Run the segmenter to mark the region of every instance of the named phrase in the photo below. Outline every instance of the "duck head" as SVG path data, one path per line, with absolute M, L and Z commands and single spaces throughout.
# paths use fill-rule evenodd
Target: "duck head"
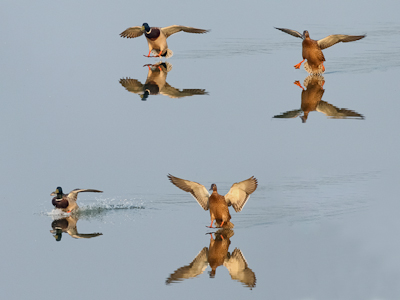
M 147 23 L 143 23 L 141 29 L 142 32 L 148 32 L 146 33 L 150 32 L 150 27 Z
M 304 30 L 303 34 L 304 38 L 309 38 L 309 32 L 306 30 Z
M 58 199 L 61 199 L 63 194 L 62 188 L 61 187 L 57 187 L 55 191 L 50 194 L 50 196 L 54 196 L 56 195 Z
M 217 191 L 217 187 L 216 184 L 213 183 L 210 188 L 210 190 L 212 190 L 216 192 Z

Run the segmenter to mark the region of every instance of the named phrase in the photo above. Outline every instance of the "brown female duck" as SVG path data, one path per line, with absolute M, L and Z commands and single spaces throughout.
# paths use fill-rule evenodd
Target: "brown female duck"
M 149 52 L 147 57 L 151 57 L 149 53 L 153 53 L 155 55 L 152 57 L 158 57 L 162 56 L 167 58 L 172 56 L 173 52 L 168 48 L 167 42 L 167 38 L 171 35 L 178 32 L 182 31 L 190 33 L 205 33 L 209 31 L 209 30 L 200 29 L 186 26 L 174 25 L 162 28 L 156 27 L 150 27 L 147 23 L 143 23 L 142 26 L 137 26 L 128 28 L 120 34 L 121 37 L 132 38 L 138 37 L 144 34 L 147 40 L 149 48 Z
M 230 222 L 231 216 L 229 212 L 228 206 L 233 206 L 236 212 L 240 212 L 243 208 L 250 196 L 256 189 L 258 184 L 257 179 L 253 176 L 248 179 L 232 185 L 228 193 L 224 196 L 218 194 L 216 185 L 212 183 L 210 190 L 213 190 L 212 194 L 210 195 L 206 188 L 202 185 L 196 182 L 191 181 L 178 178 L 169 174 L 168 177 L 171 182 L 179 188 L 187 192 L 190 192 L 204 210 L 210 210 L 211 224 L 208 228 L 213 228 L 212 226 L 215 220 L 216 222 L 216 227 L 233 228 L 234 225 Z
M 102 191 L 93 189 L 75 189 L 68 194 L 63 194 L 62 188 L 61 187 L 57 187 L 55 191 L 50 194 L 50 196 L 55 196 L 52 200 L 52 204 L 57 208 L 69 213 L 79 208 L 79 207 L 76 202 L 78 194 L 78 193 L 83 192 L 93 192 L 102 193 Z
M 309 35 L 309 33 L 306 29 L 302 34 L 294 30 L 283 28 L 275 28 L 296 37 L 303 38 L 302 47 L 302 52 L 303 60 L 299 63 L 294 66 L 297 69 L 299 69 L 302 63 L 307 59 L 307 64 L 305 63 L 304 67 L 307 72 L 316 74 L 323 73 L 325 70 L 323 63 L 325 60 L 322 50 L 332 46 L 340 42 L 350 42 L 362 39 L 366 35 L 341 35 L 343 34 L 330 35 L 320 40 L 312 40 Z

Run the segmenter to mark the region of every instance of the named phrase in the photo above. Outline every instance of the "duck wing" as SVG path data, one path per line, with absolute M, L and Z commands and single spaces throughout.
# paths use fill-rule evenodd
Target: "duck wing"
M 301 115 L 302 110 L 297 109 L 295 110 L 289 111 L 282 113 L 280 115 L 276 115 L 272 118 L 295 118 L 299 116 L 300 115 Z
M 168 177 L 171 182 L 179 188 L 183 190 L 192 194 L 192 195 L 204 210 L 208 210 L 209 208 L 209 197 L 210 195 L 207 189 L 202 185 L 196 182 L 191 181 L 178 178 L 168 173 Z
M 317 42 L 321 49 L 325 49 L 334 45 L 337 43 L 342 42 L 350 42 L 354 41 L 359 40 L 365 37 L 367 35 L 361 35 L 357 36 L 353 35 L 345 35 L 337 34 L 335 35 L 330 35 L 322 39 L 317 41 Z
M 127 78 L 121 78 L 119 82 L 127 91 L 132 92 L 137 94 L 143 92 L 143 84 L 139 81 L 135 79 Z
M 255 274 L 248 266 L 247 262 L 244 257 L 240 249 L 235 248 L 235 249 L 229 259 L 226 259 L 223 265 L 227 268 L 232 279 L 239 281 L 248 287 L 253 288 L 256 284 L 256 278 Z
M 141 26 L 136 26 L 128 28 L 126 30 L 121 33 L 120 34 L 121 37 L 132 38 L 138 37 L 142 35 L 144 33 L 141 30 Z
M 284 28 L 280 28 L 274 27 L 274 28 L 282 31 L 295 37 L 296 37 L 304 39 L 304 36 L 300 33 L 297 31 L 289 29 Z
M 103 191 L 92 189 L 74 189 L 74 190 L 70 192 L 67 196 L 68 200 L 76 201 L 77 199 L 78 193 L 83 192 L 93 192 L 102 193 Z
M 167 83 L 166 83 L 160 93 L 167 96 L 171 98 L 179 98 L 196 95 L 202 95 L 209 94 L 203 89 L 184 89 L 180 90 L 171 86 Z
M 189 265 L 181 267 L 176 270 L 170 275 L 166 281 L 167 285 L 174 282 L 178 282 L 184 280 L 184 279 L 193 278 L 203 273 L 206 268 L 207 268 L 208 264 L 208 248 L 204 247 Z
M 331 118 L 338 119 L 343 118 L 355 118 L 364 119 L 364 116 L 352 110 L 344 108 L 339 108 L 325 101 L 321 100 L 318 105 L 316 110 L 319 112 L 323 113 L 327 116 Z
M 190 33 L 195 33 L 199 34 L 208 32 L 210 30 L 201 29 L 190 27 L 178 25 L 174 25 L 162 28 L 161 29 L 162 31 L 166 37 L 167 38 L 171 35 L 178 32 L 182 31 Z
M 229 191 L 225 196 L 225 199 L 228 205 L 228 206 L 232 205 L 236 212 L 240 212 L 246 203 L 249 198 L 251 193 L 252 193 L 256 190 L 258 183 L 257 184 L 257 180 L 253 175 L 252 177 L 246 180 L 242 181 L 238 183 L 234 183 Z

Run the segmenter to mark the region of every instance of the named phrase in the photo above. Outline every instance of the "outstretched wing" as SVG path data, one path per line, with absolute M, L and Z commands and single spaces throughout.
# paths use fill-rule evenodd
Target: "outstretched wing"
M 209 30 L 195 28 L 191 27 L 177 25 L 174 25 L 162 28 L 161 29 L 163 33 L 164 33 L 167 38 L 171 35 L 178 32 L 182 31 L 190 33 L 195 33 L 199 34 L 209 32 Z
M 179 98 L 196 95 L 204 95 L 209 94 L 203 89 L 184 89 L 180 90 L 171 86 L 167 83 L 166 83 L 160 93 L 167 96 L 171 98 Z
M 295 37 L 301 38 L 304 39 L 304 36 L 300 33 L 297 31 L 289 29 L 284 28 L 280 28 L 274 27 L 275 28 L 282 31 Z
M 121 78 L 119 82 L 127 91 L 132 92 L 137 94 L 143 92 L 143 84 L 139 81 L 135 79 L 127 78 Z
M 282 113 L 280 115 L 276 115 L 272 118 L 295 118 L 299 116 L 300 115 L 301 115 L 302 110 L 297 109 L 295 110 L 289 111 Z
M 237 280 L 241 282 L 248 287 L 253 288 L 256 284 L 256 277 L 254 272 L 249 268 L 247 263 L 240 249 L 235 248 L 235 249 L 229 259 L 226 259 L 223 265 L 228 269 L 230 275 L 233 280 Z
M 344 35 L 338 34 L 336 35 L 330 35 L 322 39 L 317 41 L 317 42 L 321 49 L 325 49 L 332 46 L 337 43 L 342 42 L 350 42 L 354 41 L 359 40 L 365 37 L 367 35 L 361 35 L 357 36 L 353 35 Z
M 184 280 L 184 279 L 193 278 L 203 273 L 206 268 L 207 268 L 208 264 L 208 248 L 204 247 L 190 264 L 186 266 L 179 268 L 170 275 L 166 281 L 167 285 L 171 283 L 178 282 Z
M 191 181 L 182 179 L 171 175 L 172 174 L 168 174 L 168 177 L 171 182 L 179 188 L 187 192 L 191 193 L 194 198 L 196 199 L 199 204 L 204 210 L 208 210 L 209 208 L 209 197 L 210 195 L 207 189 L 202 185 L 196 182 Z
M 132 27 L 128 28 L 120 34 L 121 37 L 132 38 L 138 37 L 142 35 L 144 33 L 141 30 L 141 26 L 134 26 L 136 27 Z
M 331 118 L 340 119 L 351 118 L 355 118 L 364 119 L 363 115 L 356 112 L 355 111 L 344 108 L 339 108 L 325 101 L 321 100 L 318 104 L 317 108 L 316 110 L 323 113 L 327 116 Z
M 249 198 L 251 193 L 252 193 L 256 190 L 258 183 L 257 184 L 257 180 L 253 175 L 252 177 L 248 179 L 238 183 L 234 183 L 229 191 L 225 196 L 225 199 L 228 205 L 228 206 L 232 205 L 236 212 L 240 212 L 246 203 Z
M 102 193 L 103 191 L 92 189 L 74 189 L 74 190 L 70 192 L 67 196 L 68 200 L 76 201 L 77 199 L 78 193 L 83 192 L 93 192 Z

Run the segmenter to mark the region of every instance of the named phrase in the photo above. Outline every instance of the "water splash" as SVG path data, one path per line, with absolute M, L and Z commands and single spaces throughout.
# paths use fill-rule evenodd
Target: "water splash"
M 54 220 L 64 218 L 70 216 L 71 214 L 80 219 L 90 219 L 94 218 L 101 219 L 106 215 L 111 213 L 115 213 L 123 211 L 136 210 L 140 210 L 145 209 L 144 202 L 141 200 L 111 198 L 109 199 L 99 199 L 94 202 L 90 203 L 84 203 L 84 201 L 79 201 L 79 209 L 71 213 L 64 212 L 60 209 L 54 209 L 50 212 L 46 211 L 41 213 L 41 214 L 49 216 Z

